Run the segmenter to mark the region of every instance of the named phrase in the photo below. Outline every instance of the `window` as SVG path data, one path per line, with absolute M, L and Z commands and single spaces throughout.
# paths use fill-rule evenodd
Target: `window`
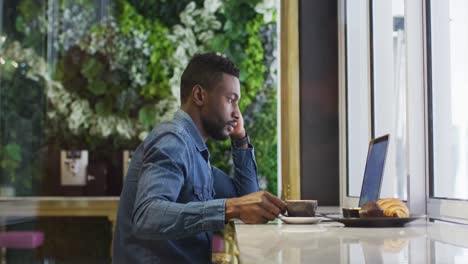
M 388 133 L 391 139 L 380 197 L 391 196 L 406 200 L 413 214 L 426 214 L 432 219 L 462 223 L 468 223 L 468 105 L 468 32 L 465 28 L 468 24 L 468 2 L 463 0 L 452 0 L 448 1 L 428 0 L 423 2 L 399 0 L 387 1 L 364 1 L 354 2 L 343 0 L 342 4 L 345 27 L 342 46 L 347 54 L 341 58 L 343 75 L 341 88 L 343 101 L 341 105 L 346 117 L 346 133 L 342 133 L 342 157 L 346 157 L 346 166 L 341 175 L 346 187 L 342 189 L 342 206 L 354 206 L 358 203 L 354 197 L 359 195 L 366 152 L 366 140 Z
M 465 263 L 468 258 L 468 249 L 461 247 L 448 244 L 435 241 L 437 242 L 433 242 L 433 247 L 435 258 L 435 263 Z
M 430 171 L 430 196 L 438 198 L 459 199 L 468 200 L 468 117 L 467 113 L 468 109 L 467 101 L 468 97 L 468 32 L 465 27 L 468 23 L 468 2 L 464 0 L 452 0 L 448 1 L 429 1 L 430 34 L 428 40 L 430 44 L 429 54 L 430 58 L 429 109 Z
M 361 1 L 346 5 L 346 58 L 347 124 L 348 196 L 359 196 L 367 153 L 368 141 L 373 138 L 386 134 L 390 134 L 390 142 L 384 174 L 381 193 L 381 197 L 396 197 L 407 200 L 407 151 L 407 114 L 406 107 L 407 103 L 406 74 L 406 42 L 404 0 L 392 1 Z M 367 19 L 370 11 L 372 23 Z
M 370 115 L 369 65 L 368 19 L 368 5 L 366 0 L 360 0 L 346 6 L 346 53 L 347 99 L 347 131 L 348 153 L 347 157 L 348 161 L 348 185 L 347 194 L 350 196 L 359 196 L 364 172 L 368 144 L 370 137 L 370 131 L 369 119 Z
M 392 1 L 372 1 L 371 11 L 372 17 L 372 23 L 371 27 L 372 33 L 372 67 L 373 73 L 372 77 L 373 137 L 378 137 L 386 134 L 390 135 L 389 145 L 381 191 L 381 197 L 396 197 L 405 200 L 407 199 L 407 177 L 408 173 L 407 156 L 408 149 L 407 138 L 407 112 L 406 61 L 405 6 L 405 0 L 394 0 Z

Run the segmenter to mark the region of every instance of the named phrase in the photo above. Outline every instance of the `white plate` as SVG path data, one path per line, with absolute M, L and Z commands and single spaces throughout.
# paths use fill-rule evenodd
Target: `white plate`
M 314 224 L 318 223 L 324 219 L 323 217 L 289 217 L 281 215 L 279 215 L 278 218 L 282 220 L 284 223 L 289 224 Z

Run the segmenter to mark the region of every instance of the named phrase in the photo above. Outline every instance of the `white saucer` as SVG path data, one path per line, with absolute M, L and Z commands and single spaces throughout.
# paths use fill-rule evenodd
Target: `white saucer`
M 289 217 L 281 215 L 279 215 L 278 218 L 282 220 L 284 223 L 289 224 L 316 224 L 323 220 L 325 218 L 321 217 Z

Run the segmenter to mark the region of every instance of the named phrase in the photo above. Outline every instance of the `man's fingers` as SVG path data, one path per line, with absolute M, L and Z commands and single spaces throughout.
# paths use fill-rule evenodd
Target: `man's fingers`
M 283 211 L 286 209 L 286 203 L 277 197 L 272 194 L 268 192 L 265 192 L 265 194 L 269 201 L 271 202 Z
M 250 223 L 261 223 L 269 221 L 275 220 L 281 212 L 285 212 L 286 208 L 286 203 L 277 197 L 265 191 L 253 193 L 239 198 L 240 200 L 239 208 L 240 206 L 240 220 Z
M 260 212 L 260 215 L 264 218 L 271 221 L 275 219 L 276 219 L 276 215 L 273 214 L 273 213 L 266 209 L 260 206 L 259 208 Z
M 262 203 L 262 205 L 266 210 L 275 215 L 275 217 L 279 215 L 279 214 L 282 210 L 274 204 L 267 198 L 265 196 L 265 198 Z

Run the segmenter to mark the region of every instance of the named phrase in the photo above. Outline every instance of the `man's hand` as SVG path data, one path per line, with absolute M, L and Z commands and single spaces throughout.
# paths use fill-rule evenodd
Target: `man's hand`
M 285 211 L 286 207 L 286 203 L 270 193 L 265 191 L 260 191 L 236 198 L 226 199 L 226 210 L 225 217 L 226 221 L 236 218 L 241 220 L 245 223 L 250 224 L 267 223 L 267 222 L 275 219 L 280 213 Z
M 236 121 L 237 124 L 232 131 L 231 130 L 230 136 L 232 140 L 244 138 L 246 135 L 246 134 L 244 126 L 244 122 L 242 114 L 239 111 L 238 115 L 238 119 Z

